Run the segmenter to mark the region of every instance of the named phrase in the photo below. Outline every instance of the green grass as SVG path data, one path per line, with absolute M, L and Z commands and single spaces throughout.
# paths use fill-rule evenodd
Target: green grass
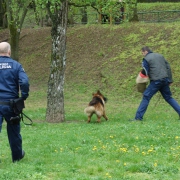
M 45 122 L 45 112 L 46 108 L 45 99 L 45 89 L 41 90 L 33 92 L 26 104 L 25 113 L 30 116 L 34 121 L 33 126 L 27 126 L 22 123 L 22 128 L 21 132 L 23 139 L 23 147 L 26 152 L 25 158 L 21 161 L 17 163 L 11 163 L 11 157 L 4 123 L 0 141 L 1 145 L 0 154 L 0 179 L 17 180 L 31 179 L 54 180 L 78 180 L 110 179 L 139 180 L 148 180 L 152 179 L 175 180 L 180 178 L 180 152 L 180 137 L 179 133 L 180 123 L 178 119 L 178 115 L 158 95 L 153 98 L 145 115 L 143 122 L 129 122 L 128 119 L 133 118 L 136 110 L 141 99 L 141 95 L 137 93 L 135 99 L 125 99 L 120 98 L 116 99 L 113 95 L 109 96 L 106 106 L 109 121 L 102 120 L 100 124 L 96 122 L 96 118 L 94 115 L 90 124 L 86 123 L 87 117 L 82 113 L 86 103 L 92 97 L 84 95 L 78 102 L 76 96 L 72 99 L 67 89 L 65 99 L 66 119 L 65 123 L 54 123 L 50 124 Z M 32 106 L 34 101 L 37 106 Z
M 164 11 L 175 10 L 179 10 L 180 8 L 180 3 L 173 3 L 175 2 L 169 3 L 171 2 L 163 3 L 158 2 L 154 3 L 138 3 L 137 9 L 138 7 L 138 12 L 142 12 L 145 11 L 143 12 L 156 11 Z

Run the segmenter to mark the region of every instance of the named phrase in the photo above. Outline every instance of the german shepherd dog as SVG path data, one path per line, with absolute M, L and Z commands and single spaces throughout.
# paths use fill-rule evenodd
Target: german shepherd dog
M 89 106 L 85 108 L 84 111 L 87 114 L 88 118 L 88 122 L 87 120 L 88 124 L 91 120 L 92 115 L 95 114 L 97 115 L 97 123 L 98 121 L 100 124 L 101 120 L 100 120 L 102 116 L 107 120 L 108 120 L 108 118 L 105 113 L 105 103 L 107 100 L 108 99 L 104 97 L 99 90 L 97 92 L 92 94 L 93 98 L 92 99 L 88 105 Z

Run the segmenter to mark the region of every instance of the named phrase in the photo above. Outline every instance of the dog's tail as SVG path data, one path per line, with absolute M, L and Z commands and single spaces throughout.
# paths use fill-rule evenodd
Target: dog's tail
M 95 112 L 95 107 L 93 106 L 89 106 L 84 109 L 84 113 L 88 115 L 88 116 Z

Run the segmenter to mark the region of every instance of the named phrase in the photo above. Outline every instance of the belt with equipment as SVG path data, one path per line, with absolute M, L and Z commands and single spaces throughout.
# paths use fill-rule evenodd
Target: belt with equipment
M 10 106 L 11 105 L 10 102 L 4 102 L 6 101 L 2 102 L 4 101 L 0 101 L 0 105 L 6 105 Z

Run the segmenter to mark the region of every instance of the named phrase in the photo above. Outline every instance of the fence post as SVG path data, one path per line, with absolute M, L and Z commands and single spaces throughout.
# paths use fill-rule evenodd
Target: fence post
M 158 10 L 158 22 L 160 22 L 160 15 L 159 17 L 160 13 L 159 15 L 160 12 Z

